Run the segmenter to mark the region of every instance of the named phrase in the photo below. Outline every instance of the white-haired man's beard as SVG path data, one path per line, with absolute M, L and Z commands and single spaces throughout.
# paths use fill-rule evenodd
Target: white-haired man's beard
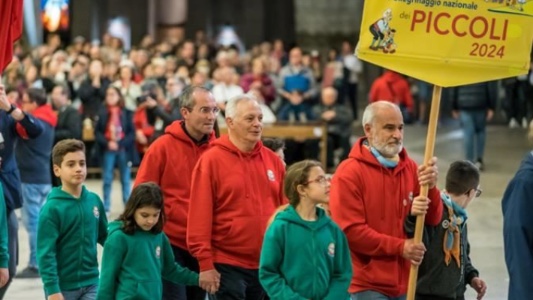
M 372 146 L 382 155 L 387 158 L 392 158 L 399 154 L 402 150 L 403 149 L 403 145 L 402 141 L 395 138 L 391 138 L 389 139 L 385 142 L 380 142 L 378 137 L 374 136 L 372 140 Z

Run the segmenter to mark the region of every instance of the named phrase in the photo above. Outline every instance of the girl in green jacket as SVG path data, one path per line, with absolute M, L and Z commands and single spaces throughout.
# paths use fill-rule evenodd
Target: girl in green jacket
M 108 238 L 104 246 L 99 287 L 97 299 L 102 300 L 108 299 L 113 300 L 117 299 L 126 300 L 150 300 L 162 298 L 162 278 L 178 284 L 199 285 L 199 275 L 175 263 L 174 256 L 168 239 L 162 231 L 164 220 L 164 214 L 163 195 L 160 188 L 155 183 L 143 183 L 134 188 L 129 199 L 126 204 L 125 210 L 118 220 L 109 224 L 108 232 Z
M 316 205 L 328 203 L 329 197 L 329 180 L 319 162 L 306 160 L 294 164 L 288 168 L 284 182 L 284 191 L 290 203 L 285 209 L 278 212 L 265 234 L 260 261 L 259 278 L 261 283 L 271 300 L 342 300 L 349 299 L 348 289 L 352 275 L 350 254 L 346 238 L 340 228 Z

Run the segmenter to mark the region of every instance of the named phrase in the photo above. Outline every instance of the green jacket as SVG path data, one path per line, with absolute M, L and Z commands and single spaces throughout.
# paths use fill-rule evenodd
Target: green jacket
M 109 237 L 104 246 L 101 275 L 97 297 L 98 300 L 113 300 L 117 299 L 124 300 L 150 300 L 162 298 L 162 278 L 177 284 L 192 285 L 197 286 L 199 282 L 199 274 L 182 267 L 176 263 L 169 240 L 164 233 L 157 234 L 139 229 L 132 234 L 126 234 L 122 229 L 122 221 L 116 221 L 109 224 Z
M 7 225 L 8 221 L 7 218 L 6 205 L 5 201 L 3 187 L 0 183 L 0 268 L 8 268 L 9 263 L 8 240 L 8 234 Z
M 322 209 L 317 208 L 317 221 L 312 222 L 302 220 L 293 207 L 289 206 L 286 210 L 280 212 L 267 230 L 263 243 L 260 262 L 259 277 L 261 283 L 265 290 L 272 300 L 298 300 L 302 299 L 321 300 L 342 300 L 349 299 L 348 289 L 352 276 L 350 253 L 346 238 L 338 226 L 326 215 Z
M 107 236 L 107 219 L 102 202 L 98 196 L 83 187 L 81 195 L 78 199 L 63 191 L 60 186 L 52 189 L 40 213 L 37 236 L 37 257 L 40 273 L 47 295 L 97 284 L 99 276 L 97 254 L 97 243 L 103 245 Z

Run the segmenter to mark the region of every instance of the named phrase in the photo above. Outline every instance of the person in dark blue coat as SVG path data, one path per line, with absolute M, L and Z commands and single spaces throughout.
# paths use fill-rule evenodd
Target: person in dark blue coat
M 508 185 L 503 197 L 502 204 L 504 227 L 503 225 L 505 260 L 510 279 L 508 297 L 509 300 L 530 300 L 533 294 L 533 287 L 531 279 L 531 273 L 533 269 L 533 220 L 532 216 L 533 210 L 533 151 L 531 151 L 522 162 L 517 172 Z M 530 137 L 533 141 L 533 125 L 530 128 Z
M 37 138 L 43 131 L 42 125 L 38 122 L 29 114 L 24 113 L 20 109 L 9 103 L 4 85 L 0 85 L 0 158 L 1 162 L 0 173 L 0 182 L 3 186 L 8 227 L 9 276 L 12 279 L 16 272 L 18 245 L 18 222 L 14 210 L 22 207 L 22 201 L 20 175 L 15 157 L 15 145 L 18 138 Z M 3 298 L 11 281 L 11 279 L 0 290 L 0 299 L 4 299 Z

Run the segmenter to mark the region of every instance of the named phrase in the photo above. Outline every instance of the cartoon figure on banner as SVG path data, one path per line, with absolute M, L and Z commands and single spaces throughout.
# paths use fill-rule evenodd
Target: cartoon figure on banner
M 523 9 L 524 4 L 526 4 L 527 0 L 506 0 L 506 6 L 508 6 L 512 8 L 518 9 L 520 11 L 524 11 L 524 7 Z
M 396 52 L 397 46 L 395 42 L 394 41 L 394 36 L 397 30 L 390 28 L 387 32 L 383 41 L 383 52 L 392 54 L 392 53 Z
M 371 25 L 369 29 L 373 36 L 373 40 L 370 49 L 374 50 L 378 50 L 378 49 L 383 47 L 383 43 L 385 38 L 385 36 L 389 29 L 389 24 L 392 19 L 392 11 L 389 7 L 383 14 L 382 18 L 377 21 Z

